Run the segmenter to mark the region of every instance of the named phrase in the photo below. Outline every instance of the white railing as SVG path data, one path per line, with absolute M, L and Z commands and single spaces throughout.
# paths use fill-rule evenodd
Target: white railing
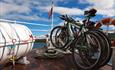
M 0 22 L 7 22 L 15 24 L 17 24 L 30 25 L 41 26 L 46 27 L 50 27 L 53 28 L 51 27 L 52 25 L 43 24 L 35 23 L 23 22 L 19 21 L 15 21 L 3 19 L 0 19 Z M 47 30 L 36 29 L 38 28 L 34 29 L 29 29 L 33 32 L 39 32 L 37 33 L 44 32 L 49 32 L 51 29 L 50 28 Z
M 0 21 L 5 22 L 7 22 L 19 24 L 25 24 L 32 25 L 45 26 L 52 26 L 50 25 L 43 24 L 33 23 L 25 22 L 15 21 L 3 19 L 0 19 Z

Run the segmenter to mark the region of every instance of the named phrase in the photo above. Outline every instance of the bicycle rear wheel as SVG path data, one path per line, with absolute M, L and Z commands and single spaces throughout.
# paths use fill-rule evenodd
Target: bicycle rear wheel
M 103 42 L 101 40 L 100 42 L 99 36 L 96 34 L 92 32 L 89 32 L 89 31 L 85 33 L 85 37 L 84 35 L 80 35 L 77 39 L 78 40 L 75 40 L 72 51 L 73 60 L 75 64 L 77 67 L 78 68 L 85 70 L 90 70 L 94 69 L 92 70 L 96 69 L 99 63 L 101 55 L 103 55 L 102 52 L 103 52 L 102 49 L 104 48 L 100 47 L 104 44 L 100 44 Z
M 101 57 L 103 58 L 101 58 L 99 63 L 99 67 L 101 67 L 107 64 L 111 58 L 112 54 L 111 41 L 109 39 L 102 31 L 98 30 L 93 30 L 92 32 L 96 33 L 101 37 L 101 41 L 102 39 L 104 44 L 102 47 L 104 48 L 103 51 L 104 51 L 102 56 Z

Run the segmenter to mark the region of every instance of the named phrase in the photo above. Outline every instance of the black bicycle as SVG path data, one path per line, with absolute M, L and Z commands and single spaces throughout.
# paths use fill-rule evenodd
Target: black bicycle
M 62 50 L 70 49 L 72 53 L 74 62 L 76 64 L 77 68 L 83 69 L 85 70 L 89 70 L 98 68 L 104 65 L 110 60 L 112 49 L 110 48 L 111 46 L 110 42 L 106 35 L 101 31 L 100 30 L 96 30 L 94 25 L 95 23 L 91 21 L 90 22 L 90 18 L 95 16 L 96 10 L 94 9 L 90 9 L 92 10 L 86 11 L 85 12 L 86 19 L 82 22 L 75 21 L 73 18 L 69 17 L 66 15 L 62 15 L 60 18 L 65 21 L 64 26 L 58 26 L 53 28 L 50 35 L 50 39 L 53 46 L 59 49 L 64 49 Z

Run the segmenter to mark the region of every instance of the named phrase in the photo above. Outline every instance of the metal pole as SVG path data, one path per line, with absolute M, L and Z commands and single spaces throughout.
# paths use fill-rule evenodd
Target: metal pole
M 53 12 L 54 8 L 52 11 L 52 15 L 51 18 L 52 16 L 52 20 L 51 23 L 52 21 L 51 26 L 51 31 L 53 28 L 53 20 L 54 16 Z M 52 1 L 52 9 L 54 7 L 54 3 L 53 0 Z
M 51 30 L 53 29 L 53 18 L 54 16 L 52 11 L 52 19 Z

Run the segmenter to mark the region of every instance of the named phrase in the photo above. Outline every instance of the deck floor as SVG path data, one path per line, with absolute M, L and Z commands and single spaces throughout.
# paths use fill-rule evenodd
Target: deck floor
M 65 55 L 62 57 L 57 58 L 53 59 L 41 58 L 42 57 L 35 58 L 35 56 L 33 54 L 35 53 L 31 52 L 28 56 L 27 54 L 28 59 L 31 63 L 27 65 L 16 64 L 15 70 L 78 70 L 74 65 L 72 61 L 71 56 L 70 54 Z M 112 70 L 112 67 L 107 65 L 105 65 L 105 66 L 97 70 Z M 12 70 L 10 65 L 8 65 L 1 70 Z

